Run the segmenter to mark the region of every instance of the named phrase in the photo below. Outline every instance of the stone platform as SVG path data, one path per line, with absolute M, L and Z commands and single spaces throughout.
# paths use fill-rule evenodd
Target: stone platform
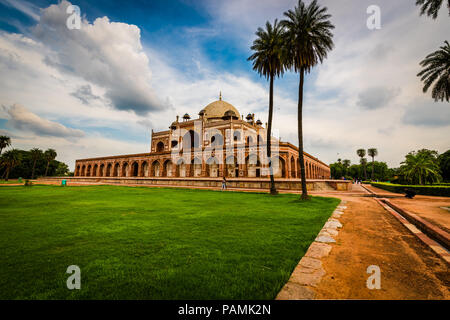
M 222 178 L 204 178 L 198 177 L 194 178 L 148 177 L 48 177 L 38 179 L 37 183 L 47 181 L 55 183 L 60 183 L 64 178 L 70 186 L 70 183 L 95 183 L 133 185 L 142 185 L 169 186 L 174 187 L 178 186 L 183 187 L 189 186 L 196 187 L 206 187 L 216 188 L 221 187 L 222 182 Z M 343 180 L 325 180 L 321 179 L 313 180 L 306 180 L 308 191 L 320 191 L 324 190 L 349 191 L 353 188 L 351 181 Z M 270 189 L 270 178 L 227 178 L 227 187 L 237 189 Z M 301 179 L 276 179 L 275 182 L 277 190 L 301 190 Z

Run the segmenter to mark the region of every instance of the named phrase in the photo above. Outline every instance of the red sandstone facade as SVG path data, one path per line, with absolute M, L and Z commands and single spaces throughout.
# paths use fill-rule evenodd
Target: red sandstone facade
M 76 160 L 75 169 L 75 177 L 171 177 L 179 179 L 185 177 L 201 177 L 262 178 L 269 177 L 269 165 L 273 163 L 274 177 L 281 179 L 300 179 L 300 163 L 298 155 L 298 148 L 287 142 L 283 142 L 272 137 L 273 150 L 271 161 L 266 160 L 266 130 L 262 125 L 261 121 L 255 121 L 254 116 L 249 114 L 245 120 L 233 106 L 220 98 L 200 111 L 198 119 L 193 120 L 186 114 L 181 122 L 178 118 L 167 131 L 152 132 L 150 153 L 146 153 L 83 159 Z M 305 152 L 304 159 L 307 179 L 330 179 L 330 167 L 320 160 Z

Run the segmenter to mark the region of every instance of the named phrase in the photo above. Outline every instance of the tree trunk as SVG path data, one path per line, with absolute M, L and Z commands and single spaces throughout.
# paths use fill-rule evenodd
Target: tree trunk
M 37 159 L 35 159 L 33 163 L 32 172 L 31 179 L 34 179 L 35 169 L 35 167 Z
M 9 165 L 6 170 L 6 174 L 5 181 L 8 181 L 9 177 L 9 174 L 10 170 Z
M 302 67 L 300 70 L 299 93 L 298 91 L 298 126 L 299 156 L 300 168 L 301 180 L 302 190 L 301 199 L 304 200 L 308 199 L 306 184 L 306 177 L 304 161 L 303 146 L 303 139 L 302 116 L 303 93 L 304 77 L 304 70 Z
M 372 167 L 371 180 L 374 180 L 374 157 L 372 157 Z
M 46 177 L 47 175 L 50 161 L 48 161 L 47 164 L 45 174 Z
M 269 160 L 271 160 L 271 132 L 272 128 L 273 108 L 273 88 L 274 76 L 272 73 L 270 76 L 270 82 L 269 103 L 269 108 L 268 123 L 266 145 L 267 156 L 270 164 L 269 168 L 270 172 L 270 193 L 273 195 L 277 194 L 277 189 L 276 191 L 275 184 L 273 170 L 273 163 Z
M 364 175 L 366 182 L 367 180 L 367 176 L 366 165 L 365 164 L 363 165 L 364 169 Z

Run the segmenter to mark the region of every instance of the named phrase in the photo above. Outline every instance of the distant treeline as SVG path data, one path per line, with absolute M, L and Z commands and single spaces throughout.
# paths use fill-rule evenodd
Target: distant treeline
M 69 167 L 65 163 L 55 160 L 50 160 L 49 163 L 43 152 L 36 157 L 36 161 L 34 178 L 46 175 L 45 174 L 48 162 L 48 167 L 47 176 L 61 176 L 70 174 Z M 33 157 L 32 152 L 24 150 L 14 149 L 17 153 L 19 157 L 20 161 L 15 166 L 11 168 L 9 175 L 9 179 L 16 179 L 20 177 L 30 179 L 28 178 L 32 178 L 32 172 L 34 160 Z M 0 173 L 1 177 L 4 178 L 6 167 L 3 167 Z

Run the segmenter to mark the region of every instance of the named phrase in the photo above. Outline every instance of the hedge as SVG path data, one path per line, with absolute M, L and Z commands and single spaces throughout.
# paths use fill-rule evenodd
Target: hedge
M 371 185 L 375 187 L 396 193 L 405 193 L 405 190 L 408 189 L 415 191 L 417 195 L 418 194 L 422 195 L 441 196 L 450 197 L 450 186 L 442 185 L 402 185 L 387 183 L 380 183 L 372 182 Z

